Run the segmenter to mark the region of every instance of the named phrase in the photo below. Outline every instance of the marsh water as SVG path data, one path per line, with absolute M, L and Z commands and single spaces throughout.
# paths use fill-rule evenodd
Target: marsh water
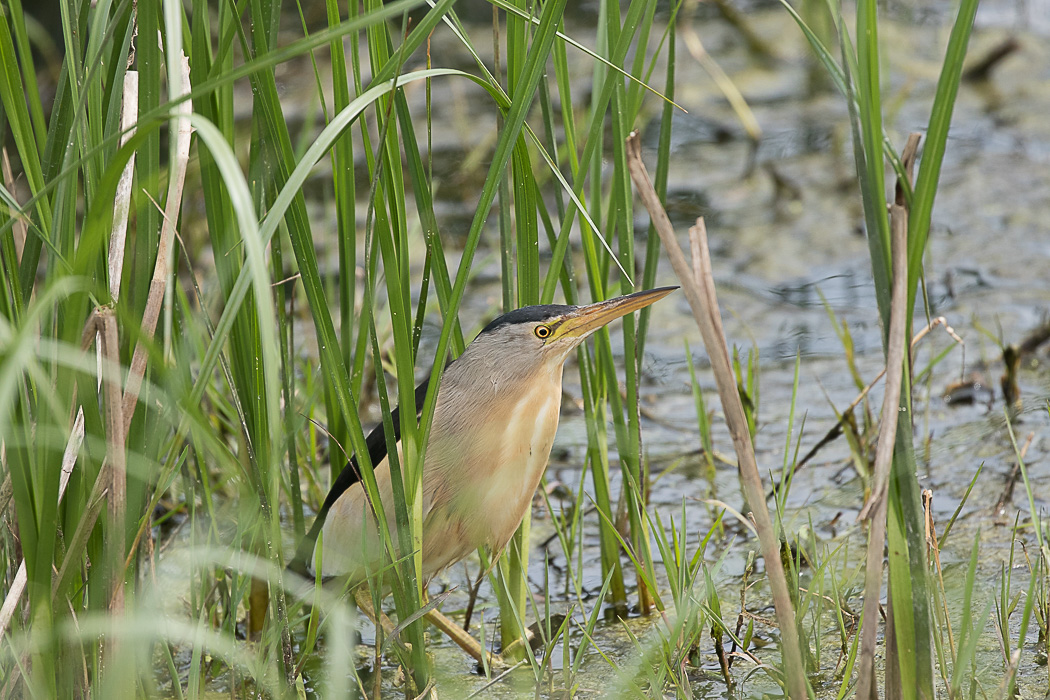
M 829 312 L 850 329 L 860 377 L 869 383 L 882 368 L 881 337 L 844 99 L 822 77 L 800 32 L 780 6 L 757 2 L 746 7 L 745 21 L 773 53 L 764 58 L 748 48 L 739 31 L 707 7 L 690 25 L 745 96 L 763 132 L 755 146 L 718 89 L 680 40 L 676 100 L 686 111 L 675 114 L 667 206 L 682 237 L 696 216 L 706 217 L 719 299 L 730 347 L 757 352 L 760 366 L 757 453 L 762 473 L 780 474 L 798 360 L 799 372 L 791 450 L 804 454 L 826 434 L 859 391 Z M 915 426 L 922 487 L 931 491 L 937 531 L 951 518 L 981 464 L 983 469 L 940 554 L 950 601 L 976 537 L 980 536 L 979 596 L 995 590 L 1010 552 L 1015 514 L 1027 520 L 1030 505 L 1020 484 L 995 512 L 1016 464 L 1000 382 L 1004 369 L 1001 346 L 1020 343 L 1048 320 L 1050 294 L 1050 4 L 996 0 L 982 3 L 970 49 L 971 63 L 1012 37 L 1019 47 L 983 80 L 964 83 L 957 99 L 924 268 L 930 317 L 943 316 L 964 342 L 964 348 L 938 327 L 916 347 L 917 373 L 948 347 L 956 346 L 917 382 Z M 712 476 L 703 466 L 686 352 L 688 343 L 713 420 L 715 452 L 733 454 L 699 334 L 681 294 L 654 306 L 642 381 L 644 453 L 655 476 L 650 506 L 665 519 L 684 513 L 693 544 L 712 526 L 715 498 L 737 509 L 743 505 L 734 466 L 720 460 Z M 954 8 L 951 3 L 888 2 L 880 18 L 887 133 L 899 149 L 910 131 L 924 132 Z M 459 80 L 433 93 L 433 161 L 440 178 L 435 201 L 445 244 L 452 259 L 476 205 L 476 189 L 484 172 L 469 165 L 496 130 L 493 111 L 477 109 L 481 93 Z M 821 449 L 793 478 L 784 523 L 790 538 L 804 530 L 829 552 L 847 544 L 849 567 L 860 568 L 864 538 L 855 521 L 865 494 L 847 442 L 841 437 Z M 1050 418 L 1050 372 L 1045 344 L 1022 357 L 1019 369 L 1020 407 L 1010 418 L 1019 443 L 1033 433 L 1026 459 L 1037 509 L 1050 507 Z M 629 672 L 639 653 L 625 626 L 645 644 L 657 617 L 601 621 L 594 639 L 607 658 L 589 646 L 577 692 L 580 698 L 616 694 L 614 664 Z M 491 685 L 456 647 L 434 634 L 433 653 L 444 697 L 517 697 L 535 692 L 531 671 L 523 669 Z M 538 500 L 533 512 L 530 576 L 536 592 L 548 591 L 552 612 L 590 613 L 574 608 L 564 558 L 546 508 Z M 587 445 L 575 366 L 566 368 L 565 403 L 546 482 L 577 490 Z M 491 317 L 500 302 L 498 235 L 484 235 L 474 284 L 460 315 L 468 329 Z M 729 522 L 708 553 L 724 602 L 738 601 L 745 559 L 758 542 Z M 278 78 L 290 119 L 311 125 L 312 79 L 298 80 L 296 71 L 310 72 L 307 59 L 279 67 Z M 585 514 L 582 579 L 587 606 L 600 605 L 601 573 L 597 514 Z M 1031 630 L 1021 661 L 1022 697 L 1042 697 L 1048 686 L 1046 662 Z M 696 697 L 721 697 L 726 692 L 710 647 L 691 680 Z M 455 588 L 443 607 L 461 609 L 478 562 L 454 567 L 432 586 Z M 994 692 L 1003 668 L 999 644 L 990 623 L 979 641 L 979 666 L 989 669 L 986 686 Z M 472 68 L 455 39 L 438 31 L 431 47 L 436 64 Z M 585 43 L 593 39 L 593 18 L 584 3 L 567 21 L 567 32 Z M 739 673 L 744 698 L 777 689 L 762 673 Z M 484 615 L 491 640 L 498 611 L 488 583 L 482 585 L 476 616 Z M 331 196 L 320 188 L 308 194 L 316 221 L 333 221 Z M 773 617 L 762 583 L 747 592 L 750 612 Z M 654 105 L 651 122 L 641 125 L 650 170 L 658 123 Z M 569 56 L 583 80 L 590 76 L 592 62 L 579 53 Z M 838 691 L 828 662 L 826 677 L 815 679 L 822 694 Z M 422 114 L 423 92 L 421 84 L 408 87 L 409 102 Z M 1016 556 L 1015 589 L 1029 580 L 1022 556 Z M 828 628 L 825 654 L 838 655 L 838 633 Z M 657 283 L 675 284 L 674 275 L 662 259 Z M 639 241 L 649 222 L 640 207 L 635 213 Z M 427 326 L 420 355 L 425 357 L 437 326 Z M 881 405 L 881 385 L 869 395 L 873 412 Z M 755 638 L 769 641 L 773 631 L 758 625 Z M 926 322 L 924 309 L 916 314 L 916 331 Z M 563 655 L 556 649 L 551 664 L 558 670 Z M 948 392 L 963 379 L 970 390 Z M 854 571 L 839 575 L 861 585 Z M 859 612 L 859 590 L 851 600 Z M 775 664 L 774 650 L 762 657 Z

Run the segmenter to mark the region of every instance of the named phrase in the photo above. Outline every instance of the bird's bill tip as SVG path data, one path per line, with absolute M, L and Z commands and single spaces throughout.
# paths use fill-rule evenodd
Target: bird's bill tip
M 647 290 L 580 307 L 573 311 L 564 321 L 558 331 L 559 336 L 583 337 L 616 319 L 652 304 L 668 295 L 680 287 L 670 286 Z

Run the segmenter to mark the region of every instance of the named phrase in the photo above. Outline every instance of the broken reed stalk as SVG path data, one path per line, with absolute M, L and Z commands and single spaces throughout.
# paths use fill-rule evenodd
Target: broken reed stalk
M 111 232 L 109 255 L 109 286 L 111 299 L 115 303 L 119 296 L 126 241 L 126 235 L 132 190 L 132 183 L 136 153 L 132 153 L 119 180 L 114 201 L 114 217 Z M 121 128 L 124 132 L 119 144 L 123 147 L 134 134 L 134 127 L 138 117 L 138 71 L 129 70 L 125 74 L 124 83 Z
M 785 573 L 780 556 L 780 542 L 767 509 L 761 477 L 757 465 L 746 418 L 738 393 L 718 309 L 704 222 L 702 218 L 690 230 L 691 250 L 697 269 L 691 269 L 676 239 L 674 231 L 666 212 L 655 191 L 641 157 L 638 133 L 634 131 L 626 139 L 628 165 L 632 179 L 658 233 L 692 310 L 710 359 L 724 413 L 738 459 L 740 480 L 755 522 L 772 594 L 782 642 L 782 661 L 789 696 L 797 700 L 809 697 L 795 617 Z
M 175 107 L 172 121 L 176 124 L 176 158 L 169 175 L 167 196 L 154 272 L 150 285 L 142 321 L 141 334 L 135 348 L 123 395 L 124 433 L 128 431 L 137 404 L 147 360 L 146 346 L 154 337 L 171 271 L 171 260 L 175 235 L 175 225 L 178 220 L 182 199 L 189 154 L 192 128 L 188 118 L 192 111 L 192 101 L 185 100 Z M 182 53 L 180 62 L 181 72 L 179 79 L 169 76 L 170 93 L 169 100 L 189 94 L 191 88 L 188 58 Z
M 865 593 L 862 611 L 860 652 L 857 697 L 861 700 L 877 700 L 874 666 L 879 601 L 881 597 L 883 565 L 887 522 L 888 488 L 896 436 L 905 358 L 908 351 L 907 338 L 907 244 L 908 214 L 900 186 L 890 209 L 892 272 L 890 322 L 887 345 L 886 386 L 880 421 L 880 432 L 876 449 L 872 491 L 857 520 L 870 520 L 865 573 Z M 912 134 L 909 138 L 902 160 L 909 175 L 918 148 L 918 135 Z M 893 666 L 893 636 L 887 631 L 887 667 Z M 893 676 L 893 668 L 887 668 L 887 685 Z M 888 625 L 893 617 L 887 612 Z

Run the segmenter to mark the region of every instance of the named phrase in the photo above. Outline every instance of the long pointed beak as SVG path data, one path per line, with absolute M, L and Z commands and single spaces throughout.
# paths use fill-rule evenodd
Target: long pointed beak
M 553 340 L 573 338 L 580 342 L 597 329 L 616 319 L 652 304 L 678 289 L 677 285 L 643 291 L 580 307 L 567 314 L 555 330 Z

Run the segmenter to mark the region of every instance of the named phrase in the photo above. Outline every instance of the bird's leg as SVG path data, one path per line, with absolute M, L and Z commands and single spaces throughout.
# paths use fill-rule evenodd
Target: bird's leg
M 394 637 L 393 643 L 399 646 L 406 652 L 410 652 L 411 646 L 407 643 L 402 641 L 395 635 L 396 629 L 392 621 L 381 609 L 377 612 L 375 608 L 369 591 L 366 586 L 358 586 L 353 593 L 354 599 L 360 611 L 379 628 L 381 628 L 383 636 L 387 638 Z
M 471 635 L 437 609 L 432 609 L 425 614 L 424 618 L 480 664 L 486 665 L 490 668 L 505 666 L 499 655 L 486 651 L 480 643 Z M 377 614 L 367 587 L 362 586 L 355 589 L 353 595 L 359 610 L 375 624 L 382 629 L 383 634 L 388 638 L 396 634 L 396 627 L 390 618 L 380 610 Z M 396 638 L 394 643 L 408 650 L 410 646 Z
M 479 663 L 490 668 L 503 666 L 504 662 L 500 656 L 487 651 L 474 637 L 449 618 L 435 608 L 424 615 L 425 619 L 445 635 Z

